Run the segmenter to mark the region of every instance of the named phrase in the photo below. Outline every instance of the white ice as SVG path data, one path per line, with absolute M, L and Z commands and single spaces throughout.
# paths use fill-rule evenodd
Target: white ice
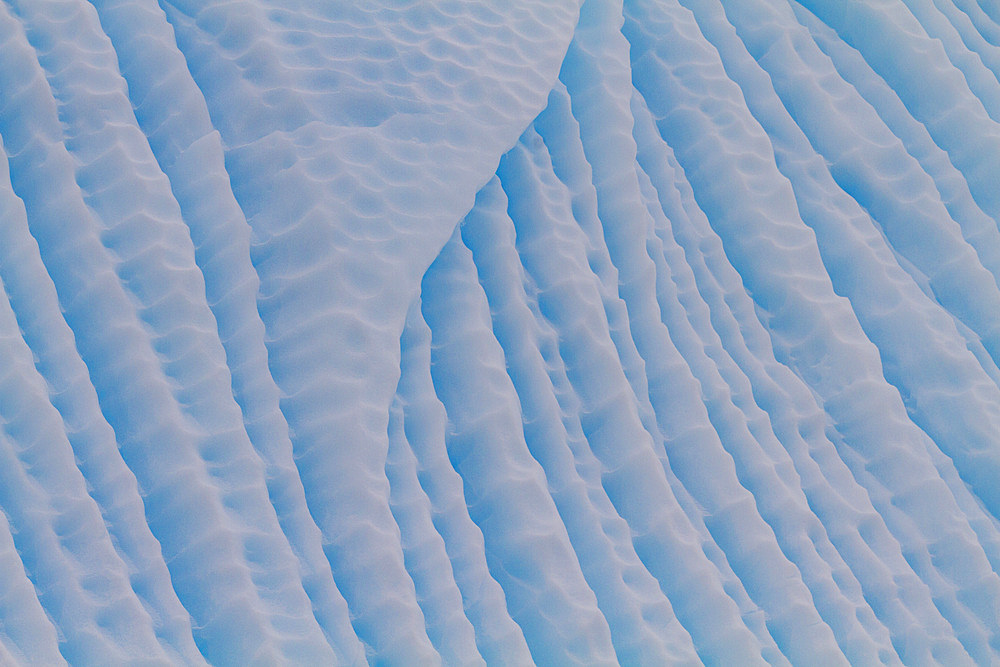
M 0 307 L 0 664 L 750 665 L 1000 665 L 1000 4 L 983 0 L 8 0 L 0 3 Z

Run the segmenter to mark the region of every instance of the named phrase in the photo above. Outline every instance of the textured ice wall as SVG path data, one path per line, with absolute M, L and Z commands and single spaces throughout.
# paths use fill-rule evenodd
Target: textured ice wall
M 1000 658 L 1000 8 L 991 0 L 489 0 L 5 0 L 0 6 L 0 405 L 0 664 L 339 664 L 992 664 Z

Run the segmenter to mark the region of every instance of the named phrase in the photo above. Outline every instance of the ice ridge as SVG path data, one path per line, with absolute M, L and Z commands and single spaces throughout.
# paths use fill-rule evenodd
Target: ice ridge
M 391 0 L 325 3 L 308 0 L 6 0 L 0 4 L 0 422 L 0 664 L 671 665 L 1000 664 L 1000 8 L 984 0 Z

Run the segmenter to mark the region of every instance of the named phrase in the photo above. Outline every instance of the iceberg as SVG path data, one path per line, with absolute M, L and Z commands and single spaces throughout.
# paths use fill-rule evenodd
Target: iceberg
M 0 664 L 649 665 L 991 665 L 1000 659 L 1000 8 L 982 0 L 374 0 L 8 0 L 0 5 L 0 417 Z

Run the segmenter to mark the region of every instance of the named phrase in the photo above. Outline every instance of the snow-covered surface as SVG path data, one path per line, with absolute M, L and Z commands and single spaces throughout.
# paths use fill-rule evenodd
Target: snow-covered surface
M 0 412 L 0 664 L 699 664 L 1000 664 L 1000 6 L 992 0 L 623 0 L 7 0 L 0 4 Z

